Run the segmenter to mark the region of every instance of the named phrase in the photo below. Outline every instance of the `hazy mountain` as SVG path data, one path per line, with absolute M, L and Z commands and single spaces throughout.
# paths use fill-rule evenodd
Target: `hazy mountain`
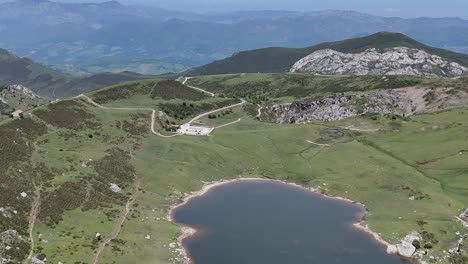
M 450 77 L 462 76 L 468 74 L 468 55 L 431 47 L 416 41 L 402 34 L 382 32 L 365 37 L 351 39 L 335 42 L 328 42 L 305 48 L 267 48 L 241 52 L 222 60 L 188 71 L 186 75 L 204 75 L 234 73 L 279 72 L 308 72 L 316 74 L 331 75 L 341 74 L 356 75 L 374 74 L 379 75 L 385 74 L 437 76 Z
M 44 64 L 58 64 L 65 68 L 74 68 L 86 72 L 133 70 L 148 73 L 155 73 L 185 70 L 187 66 L 194 67 L 224 58 L 238 51 L 276 46 L 301 47 L 317 44 L 322 42 L 363 36 L 382 31 L 401 32 L 419 41 L 437 47 L 459 51 L 468 51 L 468 21 L 456 18 L 420 18 L 414 19 L 386 18 L 348 11 L 295 12 L 279 11 L 261 11 L 201 14 L 180 12 L 148 7 L 126 6 L 114 1 L 97 4 L 89 3 L 76 4 L 51 2 L 46 0 L 19 0 L 11 3 L 0 4 L 0 47 L 6 48 L 22 56 L 28 56 Z
M 128 72 L 116 73 L 104 73 L 79 77 L 75 77 L 70 75 L 50 70 L 42 65 L 34 62 L 28 58 L 20 58 L 5 50 L 0 49 L 0 86 L 13 85 L 21 85 L 30 89 L 35 93 L 48 98 L 57 98 L 77 95 L 84 92 L 98 88 L 126 81 L 148 78 L 149 76 Z

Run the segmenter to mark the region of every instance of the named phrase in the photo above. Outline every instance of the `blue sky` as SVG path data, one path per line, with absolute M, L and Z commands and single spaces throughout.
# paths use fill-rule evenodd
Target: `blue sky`
M 309 11 L 329 9 L 352 10 L 364 12 L 378 15 L 389 16 L 414 17 L 426 16 L 435 17 L 460 17 L 468 19 L 468 0 L 363 0 L 118 0 L 126 4 L 142 4 L 172 9 L 203 12 L 212 11 L 253 10 L 286 10 Z M 106 0 L 55 0 L 55 1 L 78 2 L 101 2 Z M 7 0 L 0 0 L 1 3 Z

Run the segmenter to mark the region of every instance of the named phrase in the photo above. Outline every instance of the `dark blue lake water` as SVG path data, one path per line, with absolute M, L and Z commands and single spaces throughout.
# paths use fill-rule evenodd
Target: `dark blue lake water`
M 201 231 L 198 235 L 185 239 L 184 244 L 195 264 L 328 264 L 332 263 L 355 264 L 395 264 L 410 263 L 397 257 L 386 254 L 384 247 L 376 242 L 367 234 L 353 228 L 352 223 L 358 221 L 362 208 L 356 205 L 326 198 L 300 188 L 278 182 L 268 181 L 238 181 L 213 188 L 207 194 L 193 199 L 183 206 L 174 210 L 174 219 L 177 223 L 189 226 Z

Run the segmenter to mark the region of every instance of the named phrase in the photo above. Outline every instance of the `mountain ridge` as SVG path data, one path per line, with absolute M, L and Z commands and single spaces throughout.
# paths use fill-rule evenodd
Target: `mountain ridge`
M 114 58 L 118 63 L 114 69 L 128 69 L 142 73 L 155 74 L 166 72 L 180 72 L 189 67 L 197 67 L 226 57 L 238 51 L 270 47 L 305 47 L 324 42 L 363 36 L 382 31 L 399 31 L 419 41 L 442 48 L 468 52 L 468 21 L 454 18 L 421 18 L 409 19 L 394 17 L 383 17 L 351 11 L 328 10 L 312 12 L 262 11 L 242 11 L 230 13 L 202 14 L 175 11 L 148 7 L 117 5 L 108 8 L 101 4 L 89 3 L 83 4 L 44 2 L 37 4 L 20 4 L 0 4 L 0 47 L 6 48 L 21 56 L 26 56 L 46 65 L 57 65 L 70 64 L 87 72 L 96 72 L 108 70 L 99 64 L 101 58 Z M 156 68 L 150 72 L 140 71 L 136 66 L 149 64 L 151 60 L 153 64 L 168 63 L 176 63 L 162 69 Z M 175 18 L 184 23 L 173 23 Z M 143 58 L 135 62 L 134 58 Z
M 303 58 L 317 51 L 329 49 L 345 53 L 359 53 L 371 48 L 375 48 L 379 50 L 400 46 L 410 48 L 422 50 L 428 53 L 440 56 L 449 60 L 460 64 L 464 66 L 468 66 L 468 55 L 431 47 L 415 40 L 401 33 L 383 32 L 379 32 L 368 36 L 332 42 L 326 42 L 313 46 L 302 48 L 287 48 L 275 47 L 239 52 L 230 57 L 187 71 L 185 74 L 190 76 L 235 73 L 254 73 L 259 72 L 263 73 L 274 72 L 288 72 L 294 64 Z
M 13 85 L 22 85 L 30 89 L 41 96 L 48 98 L 59 98 L 72 96 L 98 88 L 127 81 L 151 78 L 153 76 L 137 74 L 132 72 L 110 73 L 102 73 L 77 77 L 67 74 L 51 70 L 44 66 L 35 62 L 28 58 L 21 58 L 6 50 L 0 48 L 0 67 L 3 71 L 0 71 L 0 85 L 4 86 Z

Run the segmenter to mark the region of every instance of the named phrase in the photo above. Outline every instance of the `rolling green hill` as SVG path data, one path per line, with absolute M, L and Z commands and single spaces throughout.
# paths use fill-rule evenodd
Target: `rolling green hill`
M 166 114 L 174 118 L 172 108 L 185 115 L 176 117 L 179 122 L 196 114 L 229 102 L 231 98 L 209 97 L 173 81 L 161 80 L 146 80 L 116 85 L 91 92 L 81 97 L 51 103 L 31 110 L 24 120 L 8 120 L 0 123 L 0 206 L 0 255 L 14 263 L 28 262 L 28 256 L 54 263 L 153 263 L 160 264 L 183 263 L 183 257 L 179 254 L 177 240 L 182 231 L 166 218 L 171 207 L 182 202 L 187 193 L 200 190 L 206 182 L 252 177 L 276 179 L 316 189 L 325 195 L 345 197 L 365 205 L 368 212 L 363 222 L 390 243 L 398 243 L 408 232 L 417 231 L 423 235 L 423 244 L 432 244 L 426 259 L 433 255 L 441 264 L 456 263 L 449 260 L 446 252 L 458 239 L 456 232 L 467 232 L 455 218 L 468 204 L 468 182 L 466 166 L 467 141 L 466 137 L 468 108 L 464 107 L 452 110 L 403 118 L 381 115 L 371 118 L 363 117 L 337 122 L 315 122 L 297 125 L 282 125 L 258 121 L 247 107 L 235 109 L 235 116 L 242 118 L 239 122 L 215 130 L 211 137 L 179 136 L 168 138 L 151 132 L 151 110 L 172 105 Z M 335 77 L 332 85 L 323 87 L 323 94 L 342 90 L 357 89 L 365 80 Z M 265 86 L 280 92 L 271 94 L 271 100 L 281 99 L 281 86 L 289 83 L 295 87 L 294 80 L 281 79 L 281 85 Z M 257 81 L 271 82 L 272 76 L 253 74 Z M 346 129 L 351 126 L 361 128 L 373 128 L 372 132 Z M 331 136 L 330 131 L 339 129 L 340 135 Z M 303 75 L 300 81 L 314 84 Z
M 145 79 L 152 77 L 129 72 L 115 73 L 104 73 L 78 77 L 50 70 L 45 66 L 38 64 L 27 58 L 20 58 L 3 49 L 0 49 L 0 81 L 0 85 L 13 85 L 20 84 L 30 89 L 34 92 L 44 97 L 51 98 L 62 98 L 76 95 L 99 88 L 126 81 Z
M 345 53 L 359 53 L 370 48 L 382 49 L 394 47 L 405 47 L 419 49 L 442 57 L 468 67 L 468 55 L 431 47 L 416 41 L 400 33 L 381 32 L 369 36 L 334 42 L 328 42 L 313 46 L 304 48 L 287 48 L 275 47 L 239 52 L 230 57 L 188 71 L 183 74 L 191 76 L 238 73 L 276 73 L 287 72 L 300 59 L 316 51 L 330 49 Z

